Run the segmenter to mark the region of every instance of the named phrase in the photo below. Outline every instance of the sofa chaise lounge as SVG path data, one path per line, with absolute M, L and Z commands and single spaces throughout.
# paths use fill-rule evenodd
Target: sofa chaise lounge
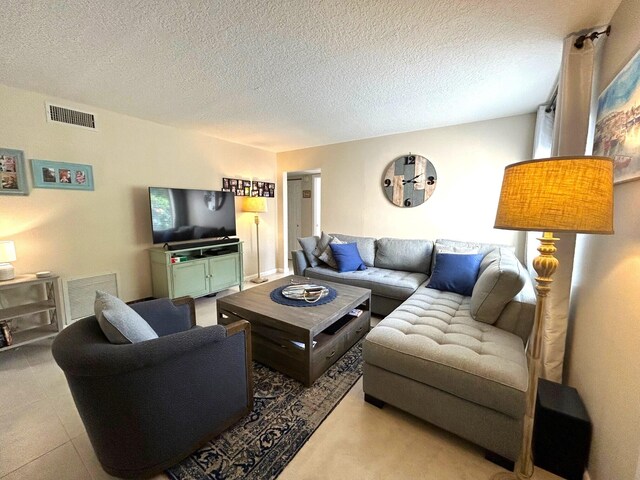
M 527 370 L 525 348 L 533 323 L 535 308 L 535 295 L 529 274 L 510 248 L 499 245 L 443 240 L 432 241 L 361 237 L 331 234 L 342 242 L 356 243 L 367 270 L 342 273 L 310 258 L 317 236 L 300 240 L 304 250 L 292 252 L 295 273 L 311 278 L 361 286 L 372 290 L 372 312 L 387 316 L 367 334 L 363 347 L 365 400 L 379 406 L 388 403 L 456 434 L 508 459 L 515 460 L 518 455 L 526 400 Z M 439 253 L 472 253 L 483 254 L 476 283 L 470 296 L 427 287 Z

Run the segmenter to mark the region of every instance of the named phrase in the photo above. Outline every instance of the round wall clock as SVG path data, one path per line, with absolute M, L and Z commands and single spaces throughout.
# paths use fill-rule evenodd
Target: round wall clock
M 431 162 L 424 156 L 410 154 L 398 157 L 389 164 L 383 175 L 383 187 L 386 197 L 395 205 L 399 207 L 415 207 L 425 202 L 432 194 L 435 189 L 437 180 L 437 176 L 435 168 Z

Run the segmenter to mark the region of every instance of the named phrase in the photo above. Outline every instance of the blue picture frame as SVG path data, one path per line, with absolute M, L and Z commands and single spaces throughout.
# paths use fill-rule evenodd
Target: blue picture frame
M 63 162 L 43 160 L 31 159 L 31 166 L 34 188 L 64 189 L 71 190 L 94 190 L 93 174 L 91 165 Z
M 26 166 L 25 164 L 23 151 L 19 150 L 0 148 L 0 194 L 5 195 L 29 195 L 29 187 L 25 170 Z

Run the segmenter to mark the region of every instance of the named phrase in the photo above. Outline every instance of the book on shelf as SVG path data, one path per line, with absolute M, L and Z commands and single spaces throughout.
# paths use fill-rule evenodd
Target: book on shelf
M 306 348 L 305 343 L 303 342 L 296 341 L 290 340 L 291 343 L 297 348 L 301 350 L 305 350 Z M 318 342 L 314 340 L 312 346 L 312 348 L 316 346 L 317 343 Z
M 11 331 L 9 325 L 5 320 L 4 322 L 0 322 L 0 328 L 5 345 L 2 346 L 9 346 L 13 344 L 13 339 Z
M 354 308 L 347 314 L 354 317 L 358 317 L 362 315 L 363 311 L 363 310 L 358 308 Z

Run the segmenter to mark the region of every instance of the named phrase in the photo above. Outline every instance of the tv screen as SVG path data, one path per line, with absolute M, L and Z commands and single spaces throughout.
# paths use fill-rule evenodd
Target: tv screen
M 177 242 L 201 239 L 217 238 L 236 235 L 235 210 L 235 198 L 232 192 L 205 190 L 149 187 L 153 243 Z

